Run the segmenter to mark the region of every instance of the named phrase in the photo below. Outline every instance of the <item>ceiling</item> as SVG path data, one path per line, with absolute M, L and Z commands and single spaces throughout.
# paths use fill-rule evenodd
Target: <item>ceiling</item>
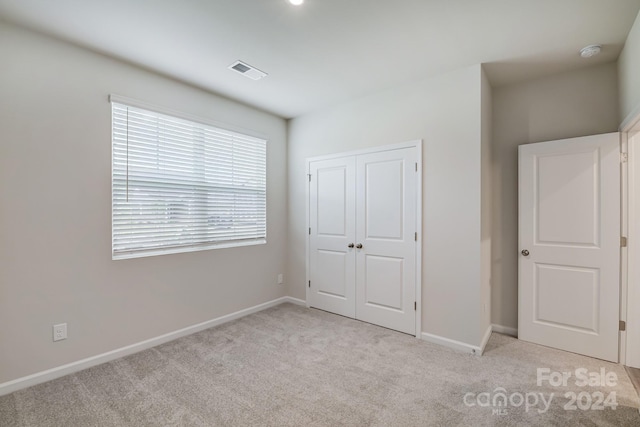
M 401 84 L 474 64 L 485 63 L 491 82 L 495 86 L 616 60 L 640 7 L 640 0 L 308 0 L 301 6 L 293 6 L 282 0 L 0 0 L 0 18 L 121 59 L 210 91 L 244 102 L 286 118 L 294 117 Z M 268 77 L 255 82 L 226 68 L 237 60 L 242 60 L 268 73 Z M 602 55 L 586 60 L 579 57 L 578 49 L 593 43 L 603 44 Z

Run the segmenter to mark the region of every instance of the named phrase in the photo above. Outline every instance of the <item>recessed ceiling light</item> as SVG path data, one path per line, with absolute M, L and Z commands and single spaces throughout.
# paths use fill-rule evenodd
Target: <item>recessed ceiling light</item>
M 292 5 L 296 5 L 296 6 L 300 5 L 304 3 L 304 0 L 288 0 Z
M 590 45 L 581 49 L 580 52 L 581 57 L 585 58 L 589 58 L 594 56 L 600 53 L 601 49 L 601 45 Z

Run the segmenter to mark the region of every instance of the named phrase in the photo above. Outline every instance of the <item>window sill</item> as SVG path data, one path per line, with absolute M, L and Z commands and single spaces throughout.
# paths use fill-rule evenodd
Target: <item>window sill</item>
M 206 244 L 195 246 L 178 247 L 146 250 L 143 251 L 127 252 L 112 254 L 112 260 L 117 260 L 138 258 L 174 254 L 181 253 L 202 251 L 216 249 L 221 249 L 239 247 L 252 246 L 266 244 L 266 239 L 258 239 L 260 240 L 255 240 L 240 242 L 226 242 L 222 243 Z

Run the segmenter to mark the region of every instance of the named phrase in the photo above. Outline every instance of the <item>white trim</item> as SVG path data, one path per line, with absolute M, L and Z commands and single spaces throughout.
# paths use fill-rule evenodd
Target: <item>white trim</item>
M 422 331 L 422 256 L 423 234 L 422 230 L 423 216 L 422 210 L 423 204 L 423 147 L 422 140 L 417 140 L 412 142 L 416 148 L 417 152 L 417 162 L 418 166 L 417 175 L 417 193 L 416 220 L 415 229 L 418 234 L 418 238 L 416 244 L 416 289 L 415 293 L 416 301 L 416 338 L 420 338 Z
M 281 298 L 283 304 L 284 303 L 291 303 L 297 305 L 306 307 L 308 303 L 304 300 L 288 296 L 286 296 Z
M 518 332 L 517 328 L 514 328 L 497 324 L 493 324 L 491 325 L 493 333 L 494 332 L 499 333 L 511 336 L 517 338 L 518 334 Z
M 640 257 L 640 246 L 636 244 L 640 237 L 640 224 L 636 219 L 640 212 L 640 161 L 640 136 L 631 134 L 640 131 L 640 104 L 638 104 L 623 121 L 620 125 L 622 150 L 628 153 L 626 172 L 623 164 L 622 181 L 626 186 L 622 192 L 622 235 L 628 237 L 628 247 L 621 250 L 621 294 L 620 319 L 626 321 L 626 331 L 620 333 L 619 357 L 620 363 L 630 367 L 640 368 L 640 345 L 637 338 L 640 334 L 640 307 L 634 303 L 640 295 L 640 271 L 633 261 Z
M 489 325 L 481 342 L 479 355 L 483 355 L 487 344 L 491 336 L 492 332 L 492 325 Z
M 306 306 L 310 307 L 309 303 L 310 299 L 308 283 L 310 279 L 309 273 L 310 265 L 309 261 L 310 253 L 310 237 L 308 231 L 310 227 L 310 186 L 309 177 L 311 169 L 310 165 L 312 162 L 352 156 L 404 149 L 407 148 L 416 148 L 417 152 L 416 156 L 418 167 L 416 215 L 416 221 L 415 228 L 418 235 L 418 239 L 416 243 L 416 289 L 415 293 L 416 303 L 416 338 L 421 338 L 422 330 L 422 246 L 423 239 L 422 226 L 422 207 L 423 199 L 422 188 L 423 174 L 422 165 L 423 167 L 422 149 L 423 143 L 422 139 L 416 139 L 411 141 L 374 147 L 363 149 L 306 158 L 305 177 L 306 181 L 305 204 L 305 246 L 306 250 L 305 263 L 306 278 L 305 283 Z
M 311 251 L 310 242 L 310 235 L 309 231 L 311 222 L 310 215 L 310 199 L 311 183 L 310 174 L 311 172 L 309 159 L 307 159 L 305 168 L 306 174 L 304 178 L 306 183 L 305 200 L 305 228 L 304 232 L 305 236 L 305 284 L 304 282 L 305 292 L 306 304 L 309 309 L 311 307 L 310 303 L 311 297 L 309 280 L 310 282 L 310 255 Z
M 428 342 L 440 345 L 456 350 L 478 355 L 482 355 L 482 348 L 479 346 L 475 346 L 465 343 L 451 339 L 442 337 L 437 335 L 430 334 L 422 331 L 420 338 Z
M 110 94 L 108 97 L 109 102 L 123 104 L 130 106 L 150 110 L 159 113 L 195 122 L 220 128 L 229 131 L 243 134 L 265 140 L 268 142 L 269 138 L 264 134 L 248 129 L 220 122 L 214 120 L 165 107 L 115 94 Z
M 8 394 L 24 388 L 45 382 L 98 365 L 124 357 L 197 332 L 235 320 L 246 316 L 287 302 L 302 305 L 307 305 L 303 300 L 286 296 L 207 321 L 184 328 L 146 340 L 104 353 L 67 364 L 33 374 L 0 384 L 0 396 Z
M 147 250 L 139 250 L 132 252 L 124 252 L 112 253 L 112 261 L 121 260 L 166 255 L 202 251 L 209 250 L 262 245 L 268 243 L 264 237 L 249 241 L 225 241 L 221 243 L 213 243 L 180 247 L 163 248 L 159 248 Z
M 496 325 L 489 325 L 484 335 L 480 345 L 476 346 L 455 340 L 424 332 L 421 333 L 420 338 L 425 341 L 440 345 L 457 350 L 481 356 L 483 354 L 487 344 Z M 506 329 L 506 327 L 501 327 Z
M 627 157 L 627 162 L 622 162 L 620 166 L 620 192 L 621 199 L 620 210 L 620 236 L 629 236 L 629 215 L 632 210 L 630 203 L 634 201 L 630 197 L 629 188 L 632 170 Z M 620 291 L 619 320 L 627 321 L 628 276 L 630 271 L 628 264 L 628 248 L 620 247 Z M 618 342 L 618 362 L 624 365 L 627 357 L 626 350 L 627 341 L 625 331 L 619 331 Z M 621 153 L 629 153 L 628 132 L 620 132 L 620 149 Z
M 627 141 L 628 146 L 627 181 L 627 227 L 628 246 L 626 250 L 626 281 L 622 281 L 622 289 L 621 312 L 625 316 L 620 318 L 626 321 L 626 333 L 621 333 L 620 337 L 621 363 L 634 368 L 640 368 L 640 343 L 637 342 L 637 338 L 640 334 L 640 308 L 636 302 L 640 294 L 640 271 L 634 261 L 640 257 L 640 247 L 637 243 L 640 239 L 640 223 L 637 219 L 640 214 L 640 201 L 638 197 L 640 193 L 640 135 L 637 134 Z M 625 136 L 631 136 L 627 132 Z
M 417 147 L 422 145 L 422 140 L 420 139 L 410 141 L 386 145 L 373 147 L 362 149 L 336 153 L 312 157 L 306 159 L 307 164 L 311 163 L 311 162 L 327 160 L 344 157 L 383 152 L 388 151 L 398 150 L 400 149 Z M 422 160 L 420 157 L 419 161 L 421 164 Z

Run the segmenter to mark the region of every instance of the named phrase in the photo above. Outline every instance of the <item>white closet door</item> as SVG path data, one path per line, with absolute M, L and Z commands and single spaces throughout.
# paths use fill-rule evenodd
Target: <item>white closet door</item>
M 357 156 L 357 173 L 356 266 L 356 318 L 368 322 L 411 334 L 416 334 L 416 244 L 415 237 L 416 229 L 417 177 L 417 148 L 407 148 Z
M 519 148 L 519 235 L 520 246 L 519 273 L 519 339 L 615 362 L 618 362 L 618 337 L 620 272 L 620 152 L 619 133 L 608 134 L 524 145 Z
M 355 317 L 355 249 L 348 247 L 355 242 L 355 193 L 356 189 L 355 176 L 355 157 L 341 158 L 314 162 L 310 163 L 311 180 L 309 193 L 310 211 L 310 244 L 309 275 L 310 281 L 309 306 L 350 317 Z

